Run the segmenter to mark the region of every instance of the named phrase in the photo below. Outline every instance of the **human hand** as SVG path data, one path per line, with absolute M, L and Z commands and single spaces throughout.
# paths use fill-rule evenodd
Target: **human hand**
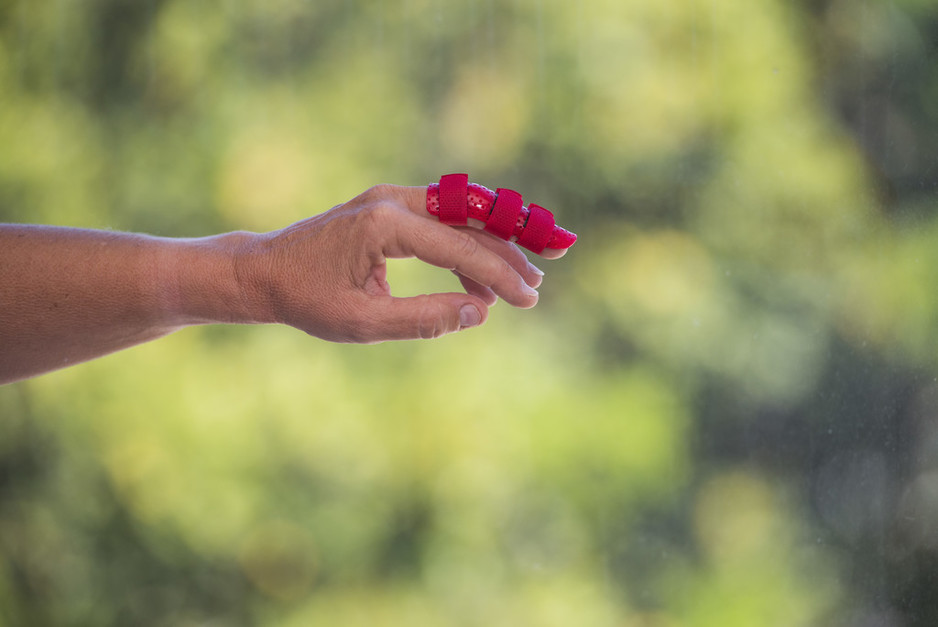
M 379 185 L 340 206 L 280 230 L 248 238 L 235 256 L 236 271 L 244 298 L 254 321 L 284 323 L 323 339 L 341 342 L 371 343 L 392 340 L 436 337 L 483 323 L 498 297 L 515 306 L 529 309 L 538 302 L 537 290 L 543 275 L 515 245 L 472 227 L 453 228 L 442 224 L 426 211 L 427 188 Z M 441 293 L 404 298 L 392 297 L 388 283 L 386 260 L 390 258 L 414 258 L 457 273 L 466 293 Z M 548 249 L 543 252 L 545 259 L 561 257 L 565 251 Z
M 514 244 L 469 226 L 449 227 L 432 214 L 431 188 L 381 185 L 325 213 L 268 234 L 236 232 L 198 238 L 169 238 L 130 233 L 36 225 L 0 224 L 0 268 L 0 303 L 0 386 L 147 342 L 193 324 L 283 322 L 320 338 L 342 342 L 376 343 L 384 340 L 434 337 L 483 323 L 498 297 L 517 307 L 535 306 L 542 274 Z M 466 292 L 392 298 L 386 275 L 386 259 L 414 257 L 456 273 Z M 569 246 L 576 236 L 555 228 L 553 240 L 543 239 L 552 220 L 535 208 L 524 221 L 516 220 L 520 244 L 536 249 L 542 244 Z M 511 215 L 493 207 L 489 222 L 507 224 L 519 208 L 515 197 Z M 541 251 L 546 258 L 557 258 L 566 251 L 549 247 Z

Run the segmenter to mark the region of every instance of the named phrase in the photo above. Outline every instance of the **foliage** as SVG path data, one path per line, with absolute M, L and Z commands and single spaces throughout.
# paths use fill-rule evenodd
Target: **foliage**
M 938 254 L 934 167 L 938 132 L 938 10 L 923 0 L 853 3 L 843 0 L 516 2 L 95 0 L 67 3 L 0 0 L 0 219 L 195 236 L 230 229 L 273 229 L 330 207 L 379 182 L 423 184 L 448 171 L 466 171 L 481 183 L 522 189 L 528 198 L 553 209 L 582 239 L 565 259 L 550 264 L 538 309 L 520 312 L 499 304 L 486 327 L 436 341 L 363 347 L 328 345 L 283 328 L 199 328 L 91 363 L 0 389 L 0 625 L 377 624 L 436 625 L 926 625 L 938 619 L 930 584 L 938 571 L 935 360 Z M 390 275 L 396 293 L 451 288 L 449 276 L 401 261 Z

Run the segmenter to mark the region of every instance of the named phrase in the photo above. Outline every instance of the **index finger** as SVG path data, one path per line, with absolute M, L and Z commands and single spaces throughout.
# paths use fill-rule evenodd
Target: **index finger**
M 493 238 L 506 240 L 529 249 L 546 259 L 556 259 L 566 254 L 567 250 L 578 239 L 575 234 L 556 225 L 552 213 L 533 203 L 527 206 L 522 206 L 519 215 L 508 219 L 512 222 L 517 221 L 513 229 L 502 230 L 498 235 L 492 234 L 500 231 L 489 226 L 484 232 Z M 466 225 L 481 231 L 498 212 L 496 208 L 498 194 L 478 184 L 469 183 L 466 201 Z M 440 222 L 440 207 L 439 186 L 434 183 L 429 186 L 415 186 L 399 187 L 402 198 L 413 213 Z M 540 237 L 530 237 L 534 232 L 539 232 Z

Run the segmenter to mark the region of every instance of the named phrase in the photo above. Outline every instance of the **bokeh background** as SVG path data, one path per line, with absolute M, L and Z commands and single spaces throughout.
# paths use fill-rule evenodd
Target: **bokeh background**
M 938 5 L 931 0 L 397 0 L 0 0 L 0 220 L 199 236 L 233 229 L 270 230 L 330 208 L 376 183 L 425 184 L 450 171 L 465 171 L 482 184 L 518 188 L 582 237 L 564 260 L 549 262 L 538 308 L 524 312 L 499 304 L 485 327 L 434 341 L 360 347 L 331 345 L 282 327 L 200 327 L 84 365 L 0 389 L 0 625 L 303 625 L 724 627 L 775 626 L 900 627 L 938 625 Z M 391 267 L 391 285 L 401 295 L 454 287 L 448 274 L 404 261 Z

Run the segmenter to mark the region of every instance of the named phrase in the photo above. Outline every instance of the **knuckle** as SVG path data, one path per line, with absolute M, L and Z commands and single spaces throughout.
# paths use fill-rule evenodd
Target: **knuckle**
M 373 202 L 369 214 L 375 220 L 383 221 L 394 217 L 398 213 L 399 209 L 395 204 L 389 201 L 384 199 Z
M 447 333 L 447 327 L 443 318 L 435 308 L 431 306 L 428 297 L 423 296 L 420 310 L 421 313 L 417 321 L 417 334 L 420 339 L 436 339 Z
M 472 257 L 478 254 L 481 247 L 480 243 L 473 237 L 469 234 L 463 231 L 456 231 L 456 238 L 454 241 L 454 250 L 462 257 Z
M 393 204 L 383 201 L 379 201 L 372 204 L 361 216 L 367 229 L 373 232 L 379 232 L 384 230 L 397 219 L 397 209 Z
M 378 184 L 369 188 L 358 197 L 364 201 L 370 203 L 376 203 L 385 202 L 395 197 L 395 186 L 388 184 Z
M 369 195 L 375 197 L 388 197 L 395 186 L 388 184 L 376 184 L 369 188 L 365 193 Z

